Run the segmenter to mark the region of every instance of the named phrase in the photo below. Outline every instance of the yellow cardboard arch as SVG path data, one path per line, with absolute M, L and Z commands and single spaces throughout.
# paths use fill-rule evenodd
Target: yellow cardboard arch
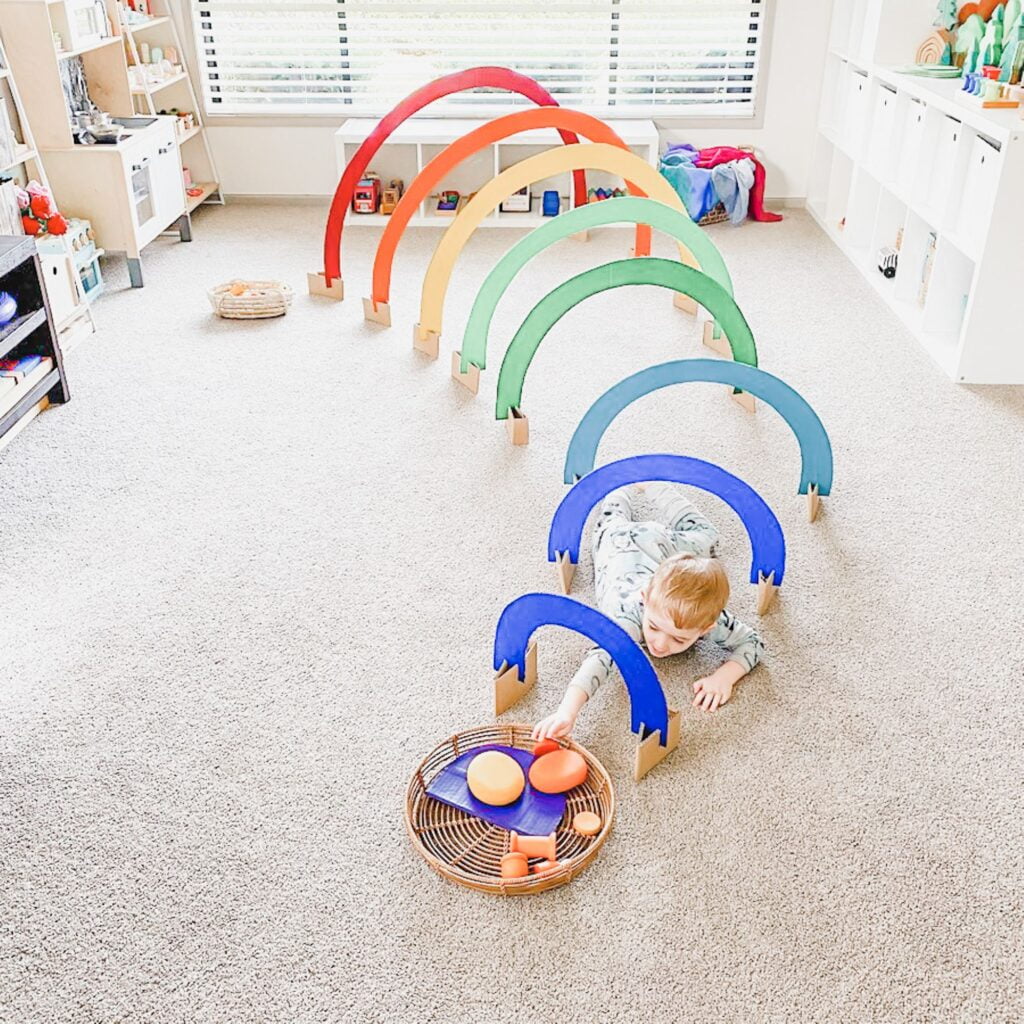
M 559 146 L 521 161 L 490 180 L 460 211 L 435 248 L 422 285 L 420 318 L 414 329 L 414 343 L 416 347 L 436 357 L 441 330 L 445 296 L 454 266 L 464 246 L 481 222 L 499 203 L 525 186 L 556 175 L 581 168 L 602 170 L 632 182 L 650 197 L 685 213 L 681 199 L 666 179 L 652 166 L 633 153 L 610 144 L 594 143 Z M 680 259 L 683 264 L 700 269 L 697 261 L 683 243 L 678 243 Z

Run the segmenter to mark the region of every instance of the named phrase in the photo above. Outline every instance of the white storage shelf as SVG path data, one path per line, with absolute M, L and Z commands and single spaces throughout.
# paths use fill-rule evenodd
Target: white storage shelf
M 954 380 L 969 383 L 1024 384 L 1024 338 L 1009 301 L 1020 286 L 1020 241 L 1024 236 L 1024 202 L 1020 201 L 1019 182 L 1024 179 L 1024 124 L 1016 110 L 986 110 L 960 93 L 960 82 L 906 76 L 870 59 L 902 32 L 907 39 L 928 34 L 931 16 L 920 22 L 923 9 L 934 7 L 916 0 L 834 0 L 833 49 L 827 59 L 808 199 L 809 211 L 937 363 Z M 885 278 L 879 270 L 879 250 L 886 246 L 899 250 L 896 278 Z M 909 21 L 912 7 L 919 21 Z
M 398 127 L 373 157 L 367 170 L 379 174 L 385 187 L 390 179 L 401 178 L 407 188 L 422 169 L 456 139 L 487 123 L 483 120 L 412 118 Z M 477 190 L 497 174 L 518 162 L 562 142 L 555 129 L 539 129 L 520 133 L 488 146 L 453 169 L 434 190 L 455 189 L 464 195 Z M 481 226 L 521 228 L 534 226 L 548 220 L 540 212 L 542 192 L 547 189 L 558 189 L 563 211 L 572 200 L 572 176 L 570 172 L 530 185 L 533 198 L 531 212 L 502 212 L 496 209 L 484 219 Z M 606 122 L 637 155 L 653 166 L 658 164 L 658 132 L 651 120 Z M 350 119 L 335 132 L 335 146 L 339 177 L 365 139 L 379 124 L 374 119 Z M 420 204 L 419 212 L 410 219 L 410 226 L 448 227 L 451 217 L 436 216 L 429 200 Z M 622 182 L 599 171 L 586 170 L 588 188 L 621 186 Z M 388 214 L 352 214 L 350 222 L 354 224 L 383 224 L 391 218 Z

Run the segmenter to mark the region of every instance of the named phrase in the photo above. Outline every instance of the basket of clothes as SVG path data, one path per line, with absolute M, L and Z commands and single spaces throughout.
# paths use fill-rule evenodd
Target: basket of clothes
M 722 146 L 698 149 L 688 143 L 671 145 L 661 158 L 659 170 L 680 196 L 691 218 L 701 226 L 728 221 L 738 224 L 749 218 L 759 221 L 772 222 L 782 220 L 780 215 L 767 211 L 764 206 L 765 168 L 753 149 Z

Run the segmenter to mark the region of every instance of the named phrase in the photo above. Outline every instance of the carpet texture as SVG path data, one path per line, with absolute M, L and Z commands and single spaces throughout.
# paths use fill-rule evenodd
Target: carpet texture
M 0 1020 L 14 1022 L 466 1022 L 807 1021 L 1018 1021 L 1024 1018 L 1024 714 L 1020 681 L 1024 650 L 1024 389 L 960 387 L 945 379 L 802 211 L 777 224 L 714 228 L 765 367 L 803 392 L 827 425 L 836 454 L 836 483 L 817 524 L 805 522 L 796 439 L 768 406 L 752 417 L 711 384 L 666 389 L 629 407 L 604 438 L 601 460 L 664 450 L 710 459 L 750 482 L 777 512 L 788 537 L 789 569 L 776 606 L 762 622 L 770 656 L 712 719 L 688 708 L 690 683 L 720 660 L 710 649 L 658 665 L 671 702 L 685 707 L 680 749 L 637 786 L 624 688 L 613 681 L 582 714 L 577 735 L 617 780 L 616 829 L 595 864 L 566 889 L 506 902 L 437 879 L 409 846 L 402 821 L 405 788 L 420 758 L 452 732 L 492 720 L 490 652 L 499 611 L 521 592 L 557 589 L 545 544 L 569 435 L 592 399 L 627 373 L 663 359 L 702 354 L 695 325 L 657 288 L 628 288 L 591 298 L 556 325 L 531 366 L 523 396 L 533 440 L 514 450 L 493 418 L 494 388 L 503 347 L 533 302 L 566 276 L 629 252 L 629 232 L 614 228 L 551 248 L 526 267 L 496 313 L 490 366 L 474 399 L 447 376 L 477 286 L 519 232 L 479 231 L 455 269 L 437 363 L 410 349 L 422 275 L 438 233 L 411 231 L 397 257 L 391 331 L 362 320 L 377 229 L 355 226 L 345 234 L 346 302 L 307 297 L 304 272 L 317 268 L 325 205 L 302 207 L 239 205 L 201 211 L 191 246 L 160 239 L 145 252 L 146 288 L 130 291 L 121 264 L 110 262 L 112 290 L 96 307 L 100 330 L 68 357 L 72 403 L 46 413 L 0 455 L 0 513 L 4 635 L 0 700 Z M 297 290 L 292 312 L 279 320 L 244 325 L 212 318 L 204 290 L 234 276 L 285 278 Z M 555 705 L 587 642 L 562 630 L 540 631 L 540 684 L 506 719 L 532 721 Z M 721 501 L 697 497 L 722 530 L 736 613 L 755 619 L 746 534 Z M 590 560 L 583 558 L 576 593 L 590 592 Z

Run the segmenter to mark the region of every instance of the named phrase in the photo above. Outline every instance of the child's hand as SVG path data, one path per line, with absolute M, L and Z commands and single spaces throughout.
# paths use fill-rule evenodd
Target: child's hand
M 693 705 L 711 713 L 730 699 L 735 681 L 729 678 L 713 674 L 711 676 L 695 681 L 693 687 L 695 694 Z
M 532 733 L 532 738 L 539 741 L 544 739 L 566 737 L 570 734 L 575 724 L 575 716 L 560 708 L 536 724 Z

